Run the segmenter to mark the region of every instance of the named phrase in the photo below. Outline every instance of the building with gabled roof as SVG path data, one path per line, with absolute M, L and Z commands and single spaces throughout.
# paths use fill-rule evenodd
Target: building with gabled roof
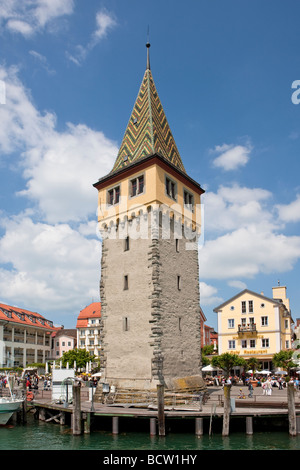
M 233 297 L 224 302 L 213 310 L 218 314 L 218 352 L 221 354 L 228 352 L 236 354 L 246 359 L 254 356 L 261 362 L 263 369 L 272 369 L 272 358 L 274 354 L 286 349 L 291 349 L 292 345 L 292 329 L 293 321 L 290 309 L 289 300 L 286 295 L 286 287 L 278 285 L 272 289 L 273 293 L 273 298 L 267 297 L 262 293 L 258 293 L 245 289 Z
M 29 364 L 34 363 L 45 363 L 50 356 L 51 350 L 51 334 L 57 330 L 53 325 L 52 321 L 47 319 L 40 314 L 18 307 L 0 303 L 0 367 L 15 367 L 13 366 L 25 367 Z
M 100 333 L 101 307 L 101 302 L 93 302 L 81 310 L 78 316 L 76 325 L 77 333 L 77 348 L 81 349 L 85 349 L 98 358 L 100 355 L 101 346 Z

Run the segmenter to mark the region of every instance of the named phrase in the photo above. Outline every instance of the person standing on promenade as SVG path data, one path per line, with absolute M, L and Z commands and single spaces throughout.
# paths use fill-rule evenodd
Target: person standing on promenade
M 251 398 L 253 398 L 253 389 L 254 391 L 252 383 L 249 381 L 249 383 L 248 387 L 249 393 L 248 397 Z
M 267 385 L 266 384 L 266 389 L 267 393 L 266 394 L 270 396 L 272 395 L 272 384 L 270 379 L 269 377 L 266 383 Z

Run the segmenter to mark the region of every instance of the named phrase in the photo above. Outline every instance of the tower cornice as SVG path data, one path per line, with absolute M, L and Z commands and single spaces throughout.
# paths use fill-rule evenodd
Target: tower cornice
M 199 194 L 203 194 L 205 191 L 202 189 L 200 184 L 194 180 L 184 172 L 179 169 L 175 166 L 170 163 L 167 159 L 158 153 L 154 153 L 143 158 L 126 166 L 119 169 L 118 171 L 112 172 L 101 178 L 97 182 L 92 185 L 99 190 L 103 188 L 113 184 L 119 181 L 124 178 L 128 177 L 132 174 L 136 173 L 137 171 L 141 171 L 151 165 L 156 164 L 162 167 L 171 174 L 176 177 L 194 190 Z

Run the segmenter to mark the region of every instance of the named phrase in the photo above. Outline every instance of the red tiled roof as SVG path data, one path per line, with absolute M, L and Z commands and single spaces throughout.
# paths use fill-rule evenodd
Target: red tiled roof
M 10 306 L 6 304 L 0 303 L 0 320 L 10 321 L 16 323 L 31 326 L 41 327 L 42 328 L 49 329 L 52 331 L 56 329 L 53 325 L 53 322 L 47 319 L 38 313 L 34 312 L 21 308 L 13 306 Z
M 81 310 L 77 319 L 76 329 L 77 328 L 81 328 L 86 327 L 88 323 L 88 319 L 99 318 L 101 317 L 101 303 L 99 302 L 93 302 L 82 310 Z

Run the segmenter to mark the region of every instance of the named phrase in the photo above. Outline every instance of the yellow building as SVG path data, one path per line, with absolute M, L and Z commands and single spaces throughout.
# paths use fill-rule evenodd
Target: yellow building
M 282 350 L 290 349 L 292 340 L 292 325 L 293 321 L 291 315 L 289 300 L 286 296 L 286 286 L 278 286 L 272 288 L 273 294 L 273 298 L 266 297 L 263 293 L 259 294 L 246 289 L 217 307 L 213 310 L 218 314 L 218 338 L 219 354 L 227 353 L 234 353 L 246 359 L 252 357 L 256 357 L 261 363 L 263 369 L 272 369 L 272 356 Z

